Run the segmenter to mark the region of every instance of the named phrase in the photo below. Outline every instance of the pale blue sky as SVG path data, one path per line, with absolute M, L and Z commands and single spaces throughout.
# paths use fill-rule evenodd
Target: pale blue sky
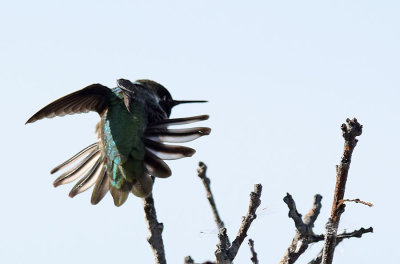
M 141 200 L 132 196 L 122 208 L 115 208 L 109 195 L 97 206 L 90 205 L 90 191 L 71 199 L 67 195 L 72 186 L 53 188 L 50 169 L 95 140 L 94 126 L 98 119 L 97 114 L 78 115 L 41 121 L 28 126 L 23 124 L 34 112 L 59 97 L 93 83 L 100 83 L 114 88 L 116 78 L 138 79 L 149 78 L 164 84 L 176 99 L 207 99 L 209 104 L 178 106 L 172 113 L 176 117 L 210 113 L 211 119 L 201 124 L 213 128 L 212 135 L 187 144 L 198 149 L 192 158 L 169 162 L 174 174 L 171 178 L 157 181 L 154 190 L 159 220 L 164 223 L 164 238 L 168 263 L 182 263 L 185 256 L 190 254 L 197 262 L 213 259 L 217 233 L 202 185 L 196 175 L 197 161 L 202 160 L 208 164 L 213 189 L 220 212 L 231 236 L 235 235 L 248 206 L 249 194 L 255 183 L 262 183 L 264 188 L 259 216 L 250 229 L 249 237 L 254 239 L 261 263 L 278 263 L 294 234 L 294 223 L 287 216 L 287 208 L 282 199 L 287 191 L 292 194 L 301 213 L 307 213 L 315 193 L 323 195 L 323 207 L 315 228 L 316 233 L 322 233 L 331 208 L 335 178 L 335 165 L 339 162 L 343 145 L 339 125 L 348 117 L 357 117 L 364 126 L 364 132 L 355 151 L 346 192 L 346 198 L 358 198 L 375 203 L 373 208 L 349 203 L 340 223 L 340 230 L 373 226 L 376 232 L 361 239 L 347 240 L 338 247 L 335 256 L 335 263 L 394 263 L 399 254 L 397 244 L 399 172 L 399 72 L 400 68 L 399 1 L 98 1 L 97 1 L 0 1 L 0 78 L 3 95 L 3 124 L 0 134 L 3 141 L 0 243 L 0 263 L 153 263 L 153 256 L 146 240 L 148 233 L 144 220 Z M 235 263 L 250 263 L 249 247 L 244 243 Z M 305 264 L 322 248 L 320 242 L 298 261 Z

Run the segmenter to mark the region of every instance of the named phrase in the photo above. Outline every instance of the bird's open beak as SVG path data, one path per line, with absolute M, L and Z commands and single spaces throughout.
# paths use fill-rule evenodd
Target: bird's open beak
M 178 104 L 194 103 L 205 103 L 209 101 L 203 100 L 173 100 L 172 105 L 173 106 L 180 105 Z

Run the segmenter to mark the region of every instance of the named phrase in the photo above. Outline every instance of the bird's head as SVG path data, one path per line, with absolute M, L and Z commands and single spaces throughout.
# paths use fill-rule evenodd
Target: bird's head
M 144 79 L 142 80 L 138 80 L 134 83 L 138 83 L 149 89 L 154 93 L 158 100 L 158 102 L 162 109 L 164 110 L 168 117 L 170 116 L 172 108 L 177 105 L 187 103 L 203 103 L 208 101 L 200 100 L 174 100 L 169 92 L 165 87 L 160 84 L 156 82 L 151 80 Z

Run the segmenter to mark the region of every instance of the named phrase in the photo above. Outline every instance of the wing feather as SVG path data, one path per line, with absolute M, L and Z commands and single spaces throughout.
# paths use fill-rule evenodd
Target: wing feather
M 49 104 L 40 110 L 31 117 L 26 123 L 32 123 L 38 120 L 45 118 L 51 118 L 57 116 L 61 116 L 79 113 L 85 113 L 91 111 L 95 111 L 100 114 L 106 109 L 108 105 L 108 101 L 112 93 L 112 91 L 107 87 L 100 84 L 93 84 L 80 90 L 65 96 Z

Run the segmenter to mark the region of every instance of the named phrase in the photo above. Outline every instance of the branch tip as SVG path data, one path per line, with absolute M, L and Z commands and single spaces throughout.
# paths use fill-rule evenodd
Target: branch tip
M 254 248 L 254 241 L 251 239 L 249 239 L 248 242 L 248 244 L 250 248 L 251 256 L 251 260 L 253 264 L 257 264 L 259 263 L 258 259 L 257 254 Z

